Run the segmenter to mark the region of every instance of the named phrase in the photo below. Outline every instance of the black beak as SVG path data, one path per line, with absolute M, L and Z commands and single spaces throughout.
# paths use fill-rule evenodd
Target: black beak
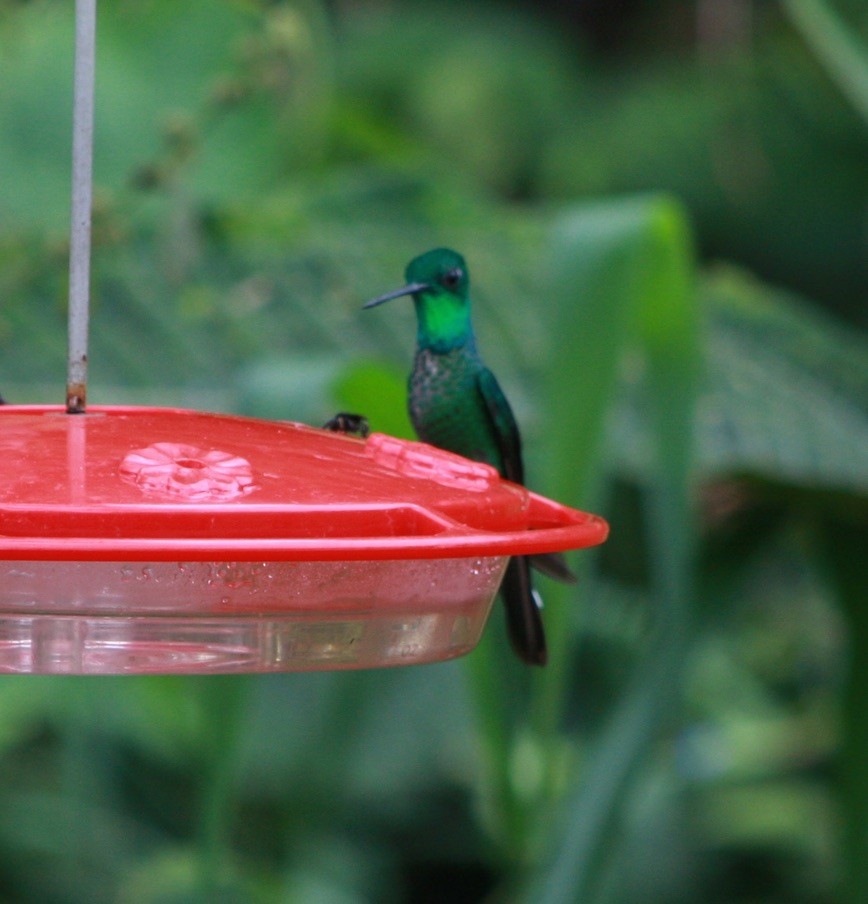
M 417 293 L 431 287 L 426 283 L 411 283 L 401 288 L 375 298 L 367 302 L 363 305 L 363 309 L 370 308 L 396 298 Z

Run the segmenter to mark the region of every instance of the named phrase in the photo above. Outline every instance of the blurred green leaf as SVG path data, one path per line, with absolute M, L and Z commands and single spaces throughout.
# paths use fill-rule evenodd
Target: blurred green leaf
M 340 125 L 344 139 L 356 153 L 377 151 L 377 157 L 401 164 L 421 163 L 442 174 L 459 168 L 471 176 L 470 184 L 483 184 L 510 196 L 524 196 L 535 187 L 543 148 L 562 123 L 563 113 L 582 86 L 572 57 L 560 35 L 544 21 L 516 7 L 460 6 L 450 2 L 436 5 L 408 4 L 380 10 L 373 6 L 352 11 L 342 24 L 341 85 L 355 104 L 352 119 Z M 508 56 L 510 67 L 499 65 Z M 396 118 L 404 128 L 393 128 Z
M 235 380 L 238 390 L 237 406 L 246 413 L 258 417 L 299 421 L 320 426 L 335 413 L 332 389 L 343 368 L 343 360 L 339 355 L 310 353 L 277 358 L 261 358 L 244 369 Z
M 125 876 L 115 899 L 120 904 L 190 904 L 194 902 L 220 904 L 263 904 L 272 898 L 257 889 L 255 885 L 234 874 L 230 864 L 220 863 L 220 875 L 215 878 L 214 887 L 206 898 L 200 895 L 197 871 L 199 867 L 195 853 L 180 846 L 160 851 L 144 859 Z
M 647 648 L 591 759 L 568 795 L 542 871 L 535 876 L 528 900 L 558 902 L 591 900 L 610 853 L 620 811 L 632 779 L 654 738 L 678 724 L 679 695 L 692 620 L 690 609 L 695 538 L 691 494 L 693 475 L 693 424 L 700 352 L 692 241 L 684 210 L 669 198 L 647 198 L 575 210 L 563 215 L 552 230 L 552 289 L 563 305 L 555 334 L 558 338 L 548 380 L 549 422 L 554 425 L 552 474 L 559 475 L 558 496 L 581 503 L 595 496 L 604 454 L 605 418 L 613 400 L 619 368 L 625 354 L 639 355 L 651 443 L 648 503 L 652 590 L 656 611 Z M 550 670 L 540 679 L 542 710 L 549 735 L 556 729 L 568 690 L 566 667 L 571 625 L 563 589 L 547 613 L 553 655 Z
M 318 156 L 330 92 L 328 45 L 318 5 L 267 7 L 221 0 L 156 1 L 142 4 L 110 4 L 100 11 L 94 159 L 96 203 L 113 200 L 139 181 L 175 189 L 206 205 L 265 194 L 290 165 Z M 73 12 L 68 4 L 30 3 L 0 22 L 0 38 L 9 52 L 0 57 L 0 166 L 5 174 L 0 204 L 0 236 L 25 226 L 65 231 L 69 213 L 69 174 Z M 206 36 L 205 40 L 190 41 L 190 35 Z
M 863 494 L 868 492 L 868 353 L 863 335 L 844 328 L 790 293 L 771 287 L 732 267 L 715 267 L 701 280 L 700 292 L 705 324 L 706 373 L 697 409 L 698 457 L 702 471 L 708 478 L 741 475 L 818 491 Z M 645 402 L 638 373 L 628 371 L 623 400 L 614 422 L 615 448 L 619 466 L 641 481 L 648 477 L 648 432 L 641 415 Z
M 868 345 L 860 333 L 845 330 L 795 297 L 763 286 L 744 275 L 725 270 L 714 274 L 705 287 L 710 319 L 709 350 L 709 390 L 700 409 L 703 465 L 707 473 L 752 473 L 794 485 L 868 493 Z
M 544 198 L 566 199 L 608 196 L 651 189 L 671 191 L 689 207 L 706 259 L 733 259 L 762 273 L 766 279 L 791 287 L 864 325 L 864 203 L 868 181 L 865 126 L 794 36 L 757 28 L 749 39 L 708 56 L 667 54 L 621 70 L 615 79 L 604 69 L 588 74 L 592 87 L 544 150 L 540 194 Z
M 855 31 L 848 28 L 843 20 L 838 17 L 829 4 L 820 0 L 782 0 L 783 8 L 842 91 L 859 113 L 868 127 L 868 48 L 862 46 Z
M 399 437 L 413 438 L 415 434 L 410 423 L 406 405 L 407 387 L 406 377 L 394 367 L 384 363 L 370 362 L 361 362 L 345 368 L 334 386 L 334 394 L 339 408 L 346 411 L 360 413 L 367 417 L 372 429 Z

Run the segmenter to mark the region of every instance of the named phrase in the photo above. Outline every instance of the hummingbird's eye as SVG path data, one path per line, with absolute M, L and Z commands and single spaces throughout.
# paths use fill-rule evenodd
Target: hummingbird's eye
M 459 284 L 463 276 L 463 271 L 459 268 L 454 268 L 445 272 L 440 279 L 442 285 L 448 289 L 455 289 Z

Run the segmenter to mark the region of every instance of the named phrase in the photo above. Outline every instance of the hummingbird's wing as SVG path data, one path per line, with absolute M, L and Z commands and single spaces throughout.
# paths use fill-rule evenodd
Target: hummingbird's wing
M 514 483 L 524 484 L 524 474 L 521 450 L 520 434 L 510 405 L 493 373 L 484 367 L 480 370 L 477 380 L 477 385 L 490 421 L 494 440 L 500 454 L 502 475 Z
M 502 470 L 503 476 L 516 483 L 524 484 L 524 478 L 520 434 L 510 406 L 491 370 L 483 367 L 478 378 L 478 387 L 487 411 L 503 465 Z M 542 553 L 530 557 L 530 562 L 536 569 L 549 577 L 564 583 L 576 583 L 576 578 L 567 565 L 563 555 L 559 553 Z
M 524 662 L 531 665 L 545 665 L 547 658 L 547 647 L 540 609 L 542 604 L 532 584 L 529 558 L 515 555 L 509 560 L 501 588 L 506 614 L 509 637 L 515 651 Z M 512 410 L 496 379 L 490 370 L 482 368 L 477 379 L 477 385 L 487 413 L 494 441 L 499 453 L 502 475 L 515 483 L 524 484 L 520 434 Z
M 552 579 L 562 583 L 571 584 L 577 583 L 577 578 L 567 564 L 565 558 L 562 553 L 540 553 L 529 556 L 530 562 L 534 569 Z

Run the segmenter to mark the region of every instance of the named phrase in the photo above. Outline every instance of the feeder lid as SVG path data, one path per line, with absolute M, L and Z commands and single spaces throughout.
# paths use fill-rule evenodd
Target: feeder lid
M 94 407 L 79 416 L 48 406 L 2 406 L 0 414 L 0 557 L 9 559 L 148 560 L 321 560 L 402 559 L 527 554 L 585 547 L 603 542 L 609 528 L 601 518 L 565 507 L 501 479 L 494 468 L 427 445 L 379 434 L 363 439 L 295 424 L 182 410 L 134 407 Z

